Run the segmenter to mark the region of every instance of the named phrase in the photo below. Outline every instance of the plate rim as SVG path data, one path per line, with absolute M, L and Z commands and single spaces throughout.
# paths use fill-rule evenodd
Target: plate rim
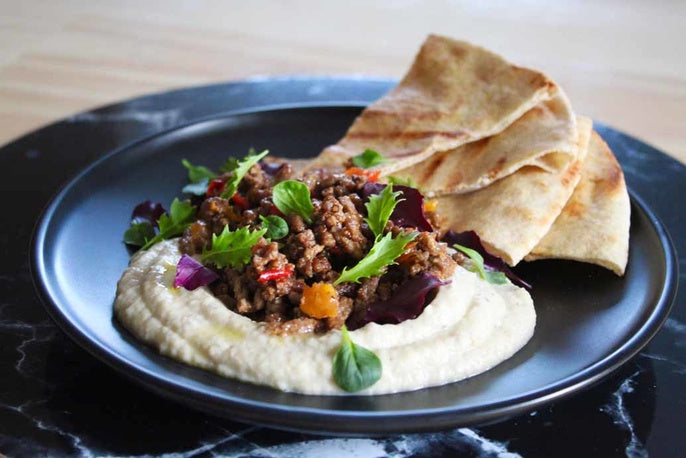
M 523 413 L 551 402 L 563 399 L 592 386 L 613 372 L 637 354 L 652 340 L 668 317 L 674 302 L 678 285 L 678 265 L 676 251 L 668 231 L 660 219 L 633 190 L 628 189 L 632 204 L 637 205 L 646 216 L 661 243 L 666 273 L 658 300 L 638 330 L 618 348 L 581 371 L 559 380 L 547 388 L 527 392 L 498 402 L 465 408 L 436 407 L 427 409 L 381 411 L 337 410 L 276 404 L 242 398 L 233 395 L 229 398 L 216 396 L 164 379 L 158 374 L 122 357 L 105 345 L 91 339 L 81 327 L 70 319 L 52 293 L 46 274 L 46 261 L 43 255 L 49 226 L 61 203 L 80 180 L 102 163 L 132 148 L 185 128 L 234 116 L 293 110 L 329 108 L 362 108 L 366 105 L 358 101 L 308 102 L 283 103 L 227 110 L 198 118 L 137 139 L 114 149 L 88 164 L 62 186 L 50 200 L 39 217 L 32 233 L 30 249 L 30 268 L 33 285 L 47 313 L 70 338 L 89 353 L 127 378 L 163 396 L 210 413 L 226 416 L 230 414 L 240 420 L 285 430 L 356 435 L 384 434 L 400 432 L 430 431 L 458 426 L 465 426 L 503 420 L 513 415 Z M 276 413 L 288 422 L 267 420 Z M 337 421 L 329 421 L 326 428 L 320 421 L 324 418 Z M 387 421 L 379 424 L 379 418 Z M 331 428 L 332 424 L 340 427 Z

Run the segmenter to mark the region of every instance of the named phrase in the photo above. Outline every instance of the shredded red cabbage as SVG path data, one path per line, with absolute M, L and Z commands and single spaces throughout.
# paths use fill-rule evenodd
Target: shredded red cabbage
M 382 324 L 396 324 L 406 320 L 413 319 L 420 315 L 426 305 L 426 296 L 439 286 L 447 284 L 451 281 L 442 281 L 434 275 L 424 272 L 413 277 L 398 286 L 391 297 L 384 301 L 378 301 L 367 305 L 363 312 L 354 314 L 347 320 L 346 325 L 351 330 L 359 328 L 371 322 Z
M 131 218 L 132 222 L 138 223 L 149 222 L 153 227 L 157 227 L 157 221 L 166 211 L 161 203 L 150 201 L 152 200 L 146 200 L 135 207 L 132 213 Z
M 475 250 L 481 254 L 484 260 L 484 266 L 491 270 L 503 272 L 513 283 L 530 291 L 532 286 L 515 274 L 503 260 L 487 252 L 483 246 L 478 235 L 473 231 L 469 231 L 458 233 L 451 230 L 444 235 L 442 241 L 452 247 L 453 244 L 458 244 Z
M 219 275 L 199 262 L 185 253 L 178 262 L 176 275 L 173 283 L 174 287 L 183 287 L 188 290 L 194 290 L 199 287 L 207 285 L 219 279 Z
M 415 227 L 419 230 L 429 232 L 433 231 L 433 227 L 427 219 L 424 210 L 424 196 L 416 189 L 408 186 L 400 185 L 394 185 L 393 190 L 402 192 L 400 198 L 404 199 L 397 204 L 390 218 L 393 223 L 401 227 Z M 387 184 L 368 182 L 364 186 L 362 192 L 362 197 L 366 198 L 371 195 L 381 193 Z

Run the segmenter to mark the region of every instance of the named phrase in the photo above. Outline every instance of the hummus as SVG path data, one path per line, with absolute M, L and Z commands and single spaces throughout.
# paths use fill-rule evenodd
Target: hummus
M 264 325 L 231 311 L 205 287 L 190 291 L 173 287 L 174 269 L 181 255 L 178 249 L 178 240 L 167 240 L 136 254 L 119 281 L 114 309 L 118 319 L 137 337 L 170 358 L 226 376 L 287 391 L 318 395 L 339 395 L 346 394 L 334 381 L 332 374 L 333 357 L 341 342 L 340 330 L 322 334 L 275 336 L 264 331 Z M 526 291 L 509 283 L 498 285 L 488 283 L 458 265 L 451 284 L 441 287 L 435 298 L 417 318 L 393 325 L 370 324 L 349 333 L 354 342 L 376 353 L 383 365 L 383 375 L 375 385 L 355 394 L 380 394 L 414 390 L 454 382 L 483 372 L 510 357 L 523 346 L 533 334 L 536 318 L 532 300 Z

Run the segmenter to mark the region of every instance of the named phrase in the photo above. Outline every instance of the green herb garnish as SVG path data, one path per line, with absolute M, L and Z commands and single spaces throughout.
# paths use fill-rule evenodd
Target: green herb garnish
M 227 224 L 220 235 L 213 234 L 211 248 L 203 250 L 201 258 L 202 263 L 213 263 L 219 268 L 224 268 L 229 266 L 235 268 L 241 268 L 249 262 L 251 257 L 251 249 L 267 231 L 266 229 L 256 230 L 251 232 L 248 227 L 243 227 L 235 231 L 230 231 Z
M 333 364 L 333 377 L 337 384 L 344 390 L 348 392 L 355 392 L 369 387 L 376 383 L 381 377 L 382 373 L 382 365 L 380 360 L 376 354 L 369 350 L 361 346 L 354 344 L 345 325 L 341 327 L 341 334 L 342 342 L 334 357 Z
M 274 186 L 272 194 L 272 199 L 279 211 L 286 215 L 292 214 L 296 214 L 303 218 L 306 223 L 312 224 L 312 215 L 314 210 L 311 199 L 309 188 L 304 183 L 293 180 L 287 180 L 281 182 Z
M 483 279 L 492 284 L 503 284 L 507 282 L 507 277 L 503 272 L 488 270 L 484 267 L 484 260 L 481 254 L 470 248 L 457 244 L 452 246 L 467 255 L 472 262 L 468 270 L 476 273 Z
M 237 162 L 234 169 L 230 170 L 235 174 L 231 179 L 226 182 L 226 186 L 220 197 L 227 199 L 230 199 L 235 193 L 240 182 L 250 169 L 269 153 L 267 149 L 261 153 L 256 155 L 249 155 L 242 160 Z
M 196 183 L 203 180 L 210 180 L 216 178 L 217 174 L 208 168 L 204 166 L 194 165 L 187 160 L 182 158 L 182 163 L 184 167 L 188 169 L 188 178 L 191 183 Z
M 218 169 L 223 173 L 234 171 L 239 165 L 239 160 L 233 157 L 229 157 Z M 249 147 L 247 158 L 248 157 L 254 156 L 258 154 L 256 150 L 252 147 Z
M 139 247 L 143 246 L 150 240 L 155 237 L 155 231 L 150 222 L 146 221 L 138 223 L 133 220 L 130 226 L 125 232 L 123 240 L 126 244 Z
M 260 215 L 260 219 L 262 222 L 262 228 L 267 230 L 265 236 L 271 240 L 278 240 L 286 236 L 289 232 L 289 228 L 287 222 L 282 218 L 277 215 L 272 215 L 264 216 Z
M 176 197 L 171 205 L 169 214 L 163 214 L 157 221 L 159 231 L 157 235 L 150 239 L 143 245 L 142 249 L 146 250 L 154 244 L 166 239 L 181 235 L 187 227 L 191 225 L 195 216 L 196 208 L 187 201 L 180 201 Z
M 402 193 L 401 191 L 393 192 L 393 186 L 390 184 L 385 187 L 381 193 L 370 196 L 368 201 L 365 205 L 367 209 L 368 216 L 364 219 L 367 223 L 377 239 L 381 236 L 390 217 L 397 204 L 405 199 L 397 199 Z
M 190 183 L 183 188 L 182 192 L 195 195 L 204 195 L 207 189 L 210 180 L 214 179 L 217 175 L 207 167 L 194 165 L 184 158 L 182 161 L 183 166 L 188 170 L 188 178 Z
M 382 274 L 387 266 L 395 264 L 394 260 L 404 253 L 405 246 L 416 237 L 418 233 L 414 232 L 409 234 L 400 234 L 393 238 L 391 233 L 387 233 L 384 237 L 380 237 L 376 239 L 368 254 L 349 270 L 346 266 L 338 279 L 332 284 L 336 285 L 345 282 L 353 282 L 358 283 L 360 278 L 366 278 Z
M 375 151 L 370 149 L 366 149 L 365 151 L 357 155 L 352 158 L 352 163 L 357 167 L 365 169 L 373 167 L 379 165 L 388 161 L 388 159 L 384 158 L 381 154 Z
M 418 184 L 410 177 L 405 178 L 392 175 L 387 176 L 387 182 L 390 184 L 407 186 L 412 188 L 419 189 Z

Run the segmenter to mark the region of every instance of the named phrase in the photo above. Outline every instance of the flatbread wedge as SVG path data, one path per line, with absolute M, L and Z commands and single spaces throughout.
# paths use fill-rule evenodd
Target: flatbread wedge
M 547 258 L 560 258 L 592 263 L 608 268 L 620 276 L 624 274 L 628 258 L 630 215 L 630 202 L 622 169 L 608 146 L 594 130 L 591 137 L 588 152 L 581 171 L 581 179 L 569 200 L 547 234 L 543 238 L 525 258 L 528 261 Z
M 399 84 L 387 94 L 364 110 L 356 119 L 345 135 L 337 144 L 326 148 L 313 162 L 311 168 L 325 167 L 335 169 L 344 167 L 349 158 L 367 149 L 375 150 L 390 160 L 379 167 L 385 174 L 410 166 L 438 152 L 453 149 L 463 144 L 499 133 L 521 116 L 542 101 L 550 99 L 558 92 L 558 86 L 542 73 L 510 64 L 496 54 L 468 43 L 430 34 L 423 44 L 411 68 Z
M 463 145 L 455 149 L 439 152 L 420 162 L 392 174 L 401 178 L 410 179 L 429 195 L 441 195 L 467 192 L 482 188 L 526 166 L 535 166 L 550 172 L 560 172 L 576 158 L 578 138 L 574 113 L 566 96 L 560 89 L 553 98 L 540 103 L 514 122 L 499 134 Z
M 578 151 L 574 161 L 560 172 L 549 172 L 536 166 L 526 166 L 514 173 L 482 189 L 464 194 L 442 196 L 437 198 L 439 214 L 444 218 L 444 228 L 459 232 L 474 231 L 478 234 L 484 247 L 491 253 L 499 257 L 511 266 L 515 265 L 530 253 L 548 231 L 569 199 L 581 176 L 581 169 L 588 146 L 592 128 L 591 119 L 580 117 L 577 119 L 578 139 Z

